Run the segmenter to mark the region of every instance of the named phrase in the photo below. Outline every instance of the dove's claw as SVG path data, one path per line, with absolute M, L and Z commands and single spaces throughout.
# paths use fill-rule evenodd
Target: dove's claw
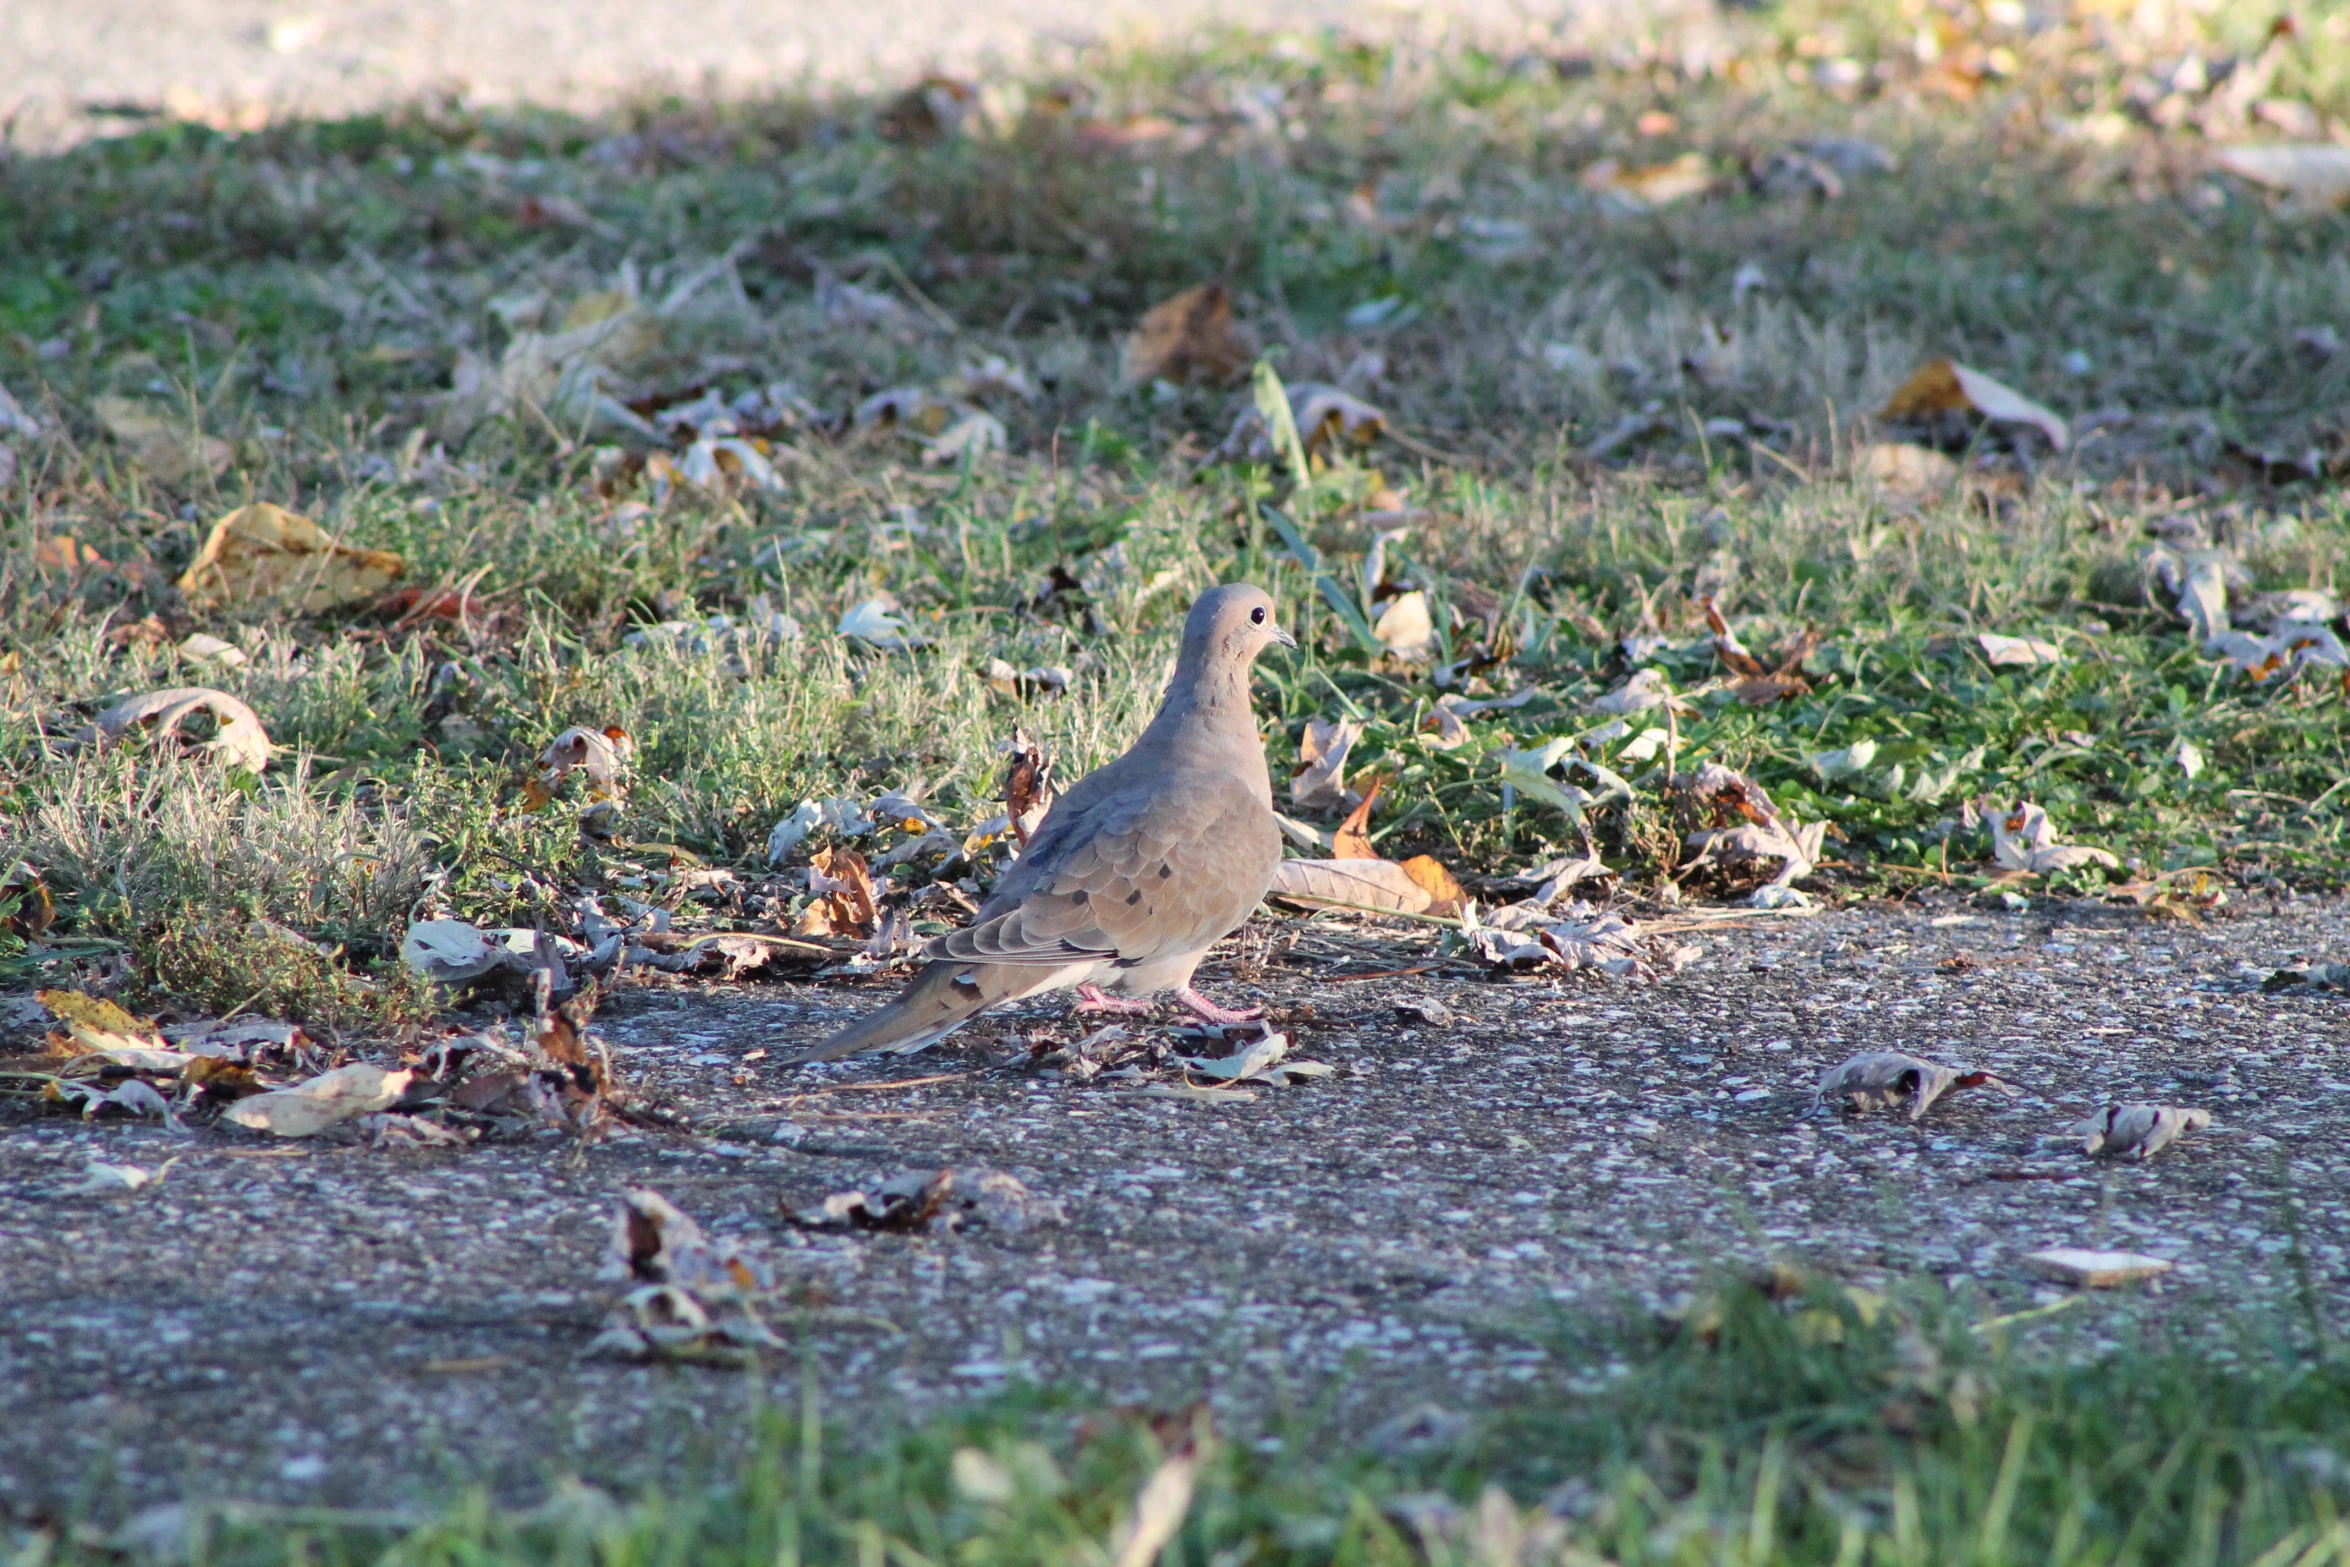
M 1110 998 L 1096 986 L 1088 984 L 1077 987 L 1078 1000 L 1073 1010 L 1085 1014 L 1133 1015 L 1150 1012 L 1151 1006 L 1147 1000 Z
M 1265 1009 L 1261 1007 L 1233 1009 L 1220 1006 L 1187 985 L 1173 992 L 1176 1001 L 1204 1022 L 1217 1026 L 1226 1026 L 1262 1019 Z

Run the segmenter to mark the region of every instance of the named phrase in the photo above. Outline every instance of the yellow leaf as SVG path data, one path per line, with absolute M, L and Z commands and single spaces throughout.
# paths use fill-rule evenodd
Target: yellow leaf
M 1184 291 L 1160 303 L 1145 314 L 1123 348 L 1123 375 L 1132 384 L 1161 378 L 1171 382 L 1232 380 L 1248 369 L 1253 356 L 1234 331 L 1230 295 L 1222 283 L 1209 283 Z
M 127 397 L 103 396 L 93 399 L 92 410 L 110 435 L 128 450 L 137 462 L 162 484 L 178 487 L 197 477 L 215 475 L 227 467 L 234 453 L 227 442 L 204 434 L 154 405 Z
M 267 502 L 236 508 L 218 521 L 178 584 L 191 607 L 202 611 L 233 603 L 241 607 L 288 599 L 302 612 L 315 613 L 379 595 L 405 572 L 406 562 L 396 553 L 341 545 L 311 520 Z

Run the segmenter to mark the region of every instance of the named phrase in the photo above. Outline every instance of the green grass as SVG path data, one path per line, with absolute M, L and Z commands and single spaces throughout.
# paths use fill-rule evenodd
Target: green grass
M 1335 1443 L 1303 1414 L 1265 1441 L 1218 1437 L 1195 1415 L 1104 1416 L 1033 1389 L 882 1439 L 844 1437 L 813 1402 L 759 1416 L 748 1459 L 695 1483 L 627 1498 L 559 1483 L 542 1504 L 516 1511 L 475 1496 L 429 1518 L 309 1509 L 201 1508 L 204 1562 L 558 1563 L 1104 1563 L 1133 1500 L 1170 1451 L 1197 1450 L 1196 1490 L 1163 1561 L 1177 1563 L 1739 1564 L 2252 1564 L 2333 1563 L 2350 1547 L 2340 1436 L 2350 1415 L 2350 1374 L 2289 1330 L 2268 1341 L 2246 1330 L 2190 1346 L 2132 1326 L 2127 1308 L 2097 1303 L 1977 1322 L 1934 1281 L 1882 1295 L 1789 1276 L 1769 1286 L 1732 1282 L 1664 1320 L 1636 1312 L 1545 1329 L 1576 1373 L 1428 1449 Z
M 1277 763 L 1311 716 L 1365 719 L 1358 765 L 1388 773 L 1381 842 L 1436 852 L 1473 881 L 1581 841 L 1562 816 L 1503 805 L 1498 752 L 1593 725 L 1584 704 L 1623 679 L 1619 635 L 1662 632 L 1662 667 L 1685 690 L 1714 673 L 1696 600 L 1710 592 L 1757 648 L 1816 626 L 1810 695 L 1752 710 L 1714 690 L 1678 723 L 1689 756 L 1749 769 L 1800 816 L 1834 823 L 1826 891 L 1977 881 L 1988 845 L 1964 801 L 2036 797 L 2068 836 L 2132 858 L 2131 877 L 2208 866 L 2218 883 L 2339 885 L 2349 864 L 2340 691 L 2326 670 L 2255 686 L 2201 654 L 2142 578 L 2152 524 L 2192 517 L 2260 589 L 2334 586 L 2350 536 L 2338 486 L 2271 483 L 2244 453 L 2337 450 L 2350 353 L 2319 359 L 2293 333 L 2350 316 L 2349 224 L 2169 160 L 2160 133 L 2068 141 L 2062 127 L 2131 100 L 2158 39 L 2108 50 L 2092 22 L 2046 32 L 1972 103 L 1927 93 L 1905 12 L 1757 12 L 1721 71 L 1237 35 L 1173 52 L 1104 55 L 1064 80 L 995 84 L 963 133 L 909 138 L 884 103 L 656 103 L 602 121 L 437 108 L 229 137 L 182 125 L 0 167 L 0 379 L 47 424 L 0 495 L 0 641 L 13 665 L 0 722 L 0 858 L 31 862 L 59 899 L 58 935 L 117 944 L 149 991 L 227 1005 L 252 954 L 205 938 L 164 961 L 161 934 L 269 919 L 328 945 L 330 971 L 267 990 L 285 1008 L 393 1021 L 421 1004 L 386 966 L 410 912 L 428 903 L 494 922 L 552 918 L 574 890 L 667 873 L 665 845 L 754 871 L 772 823 L 804 798 L 922 783 L 951 819 L 991 815 L 996 748 L 1017 724 L 1042 735 L 1070 776 L 1111 756 L 1144 718 L 1184 603 L 1215 579 L 1264 578 L 1308 635 L 1261 686 Z M 1010 451 L 937 466 L 890 430 L 784 429 L 781 490 L 713 495 L 642 472 L 647 442 L 538 414 L 452 422 L 445 389 L 583 300 L 629 286 L 668 308 L 617 389 L 647 406 L 779 382 L 831 419 L 879 387 L 938 382 L 997 353 L 1026 373 L 1034 397 L 989 396 Z M 473 583 L 486 613 L 468 624 L 230 606 L 201 623 L 255 655 L 228 672 L 121 633 L 152 613 L 175 640 L 196 624 L 170 585 L 213 518 L 250 497 L 292 505 L 351 542 L 403 552 L 415 585 Z M 1352 379 L 1404 440 L 1316 454 L 1313 473 L 1203 464 L 1246 390 L 1120 384 L 1116 340 L 1154 300 L 1213 277 L 1232 287 L 1244 330 L 1289 381 Z M 1954 354 L 2074 416 L 2123 405 L 2154 416 L 2046 462 L 1960 430 L 1968 476 L 1938 500 L 1888 498 L 1854 468 L 1886 393 L 1933 354 Z M 1485 683 L 1538 687 L 1531 706 L 1480 716 L 1465 747 L 1426 744 L 1430 668 L 1371 657 L 1280 539 L 1268 505 L 1296 519 L 1345 595 L 1378 528 L 1370 503 L 1416 513 L 1388 574 L 1431 593 L 1441 662 L 1486 652 Z M 285 757 L 258 781 L 54 745 L 120 695 L 201 680 L 253 703 Z M 624 726 L 642 748 L 612 842 L 522 803 L 532 757 L 569 723 Z M 111 395 L 231 443 L 223 470 L 161 484 L 97 417 Z M 1828 202 L 1748 178 L 1816 135 L 1867 136 L 1901 161 Z M 1596 815 L 1599 843 L 1635 887 L 1671 870 L 1676 836 L 1651 771 Z M 761 594 L 807 626 L 799 646 L 630 646 L 632 627 L 732 611 Z M 1713 193 L 1641 213 L 1585 189 L 1595 159 L 1660 163 L 1687 149 L 1711 159 Z M 2327 10 L 2276 46 L 2271 92 L 2343 113 L 2325 46 L 2350 15 Z M 884 654 L 829 634 L 844 608 L 889 592 L 932 645 Z M 992 694 L 979 671 L 994 658 L 1075 669 L 1069 695 L 1035 703 Z M 2056 639 L 2063 666 L 1992 669 L 1971 639 L 1985 629 Z M 897 303 L 878 324 L 826 313 L 838 277 Z M 1879 747 L 1865 775 L 1826 777 L 1808 759 L 1865 740 Z M 1857 59 L 1865 88 L 1821 91 L 1803 61 Z M 1654 427 L 1590 460 L 1592 440 L 1652 406 Z M 58 565 L 60 534 L 108 564 Z
M 2063 878 L 2065 892 L 2177 870 L 2184 888 L 2341 884 L 2350 873 L 2342 685 L 2325 670 L 2255 686 L 2204 656 L 2143 582 L 2154 526 L 2194 519 L 2260 590 L 2339 587 L 2350 536 L 2342 494 L 2259 457 L 2341 454 L 2350 354 L 2320 357 L 2294 334 L 2350 318 L 2349 224 L 2202 172 L 2191 131 L 2156 132 L 2166 61 L 2266 48 L 2267 15 L 2220 7 L 2193 37 L 2086 18 L 2035 34 L 1939 10 L 1788 5 L 1735 15 L 1720 68 L 1238 35 L 997 84 L 962 134 L 902 136 L 884 102 L 648 103 L 604 119 L 434 108 L 228 137 L 180 125 L 0 168 L 0 379 L 43 423 L 0 488 L 0 864 L 28 861 L 56 897 L 55 929 L 0 919 L 0 977 L 122 990 L 139 1003 L 382 1031 L 432 1014 L 395 952 L 415 913 L 562 925 L 582 890 L 677 904 L 679 851 L 760 877 L 769 827 L 803 799 L 917 786 L 958 827 L 994 814 L 1000 742 L 1025 727 L 1075 775 L 1115 754 L 1146 718 L 1191 594 L 1236 575 L 1272 585 L 1305 645 L 1264 667 L 1259 697 L 1277 767 L 1311 717 L 1364 720 L 1356 765 L 1390 775 L 1376 827 L 1388 852 L 1434 851 L 1472 882 L 1582 843 L 1564 816 L 1503 794 L 1499 753 L 1598 725 L 1587 704 L 1625 678 L 1620 637 L 1663 635 L 1659 666 L 1684 691 L 1712 677 L 1699 600 L 1710 592 L 1757 651 L 1816 627 L 1809 693 L 1759 709 L 1703 689 L 1676 722 L 1686 758 L 1747 768 L 1796 816 L 1835 824 L 1818 897 L 1987 881 L 1969 800 L 2036 798 L 2065 834 L 2137 862 Z M 1169 1562 L 2231 1563 L 2307 1567 L 2343 1558 L 2343 1365 L 2313 1330 L 2156 1341 L 2106 1307 L 1991 1331 L 1932 1293 L 1780 1300 L 1733 1286 L 1667 1334 L 1643 1318 L 1557 1329 L 1575 1377 L 1418 1458 L 1360 1453 L 1303 1422 L 1278 1451 L 1214 1444 Z M 473 1500 L 432 1521 L 245 1510 L 224 1515 L 203 1561 L 1093 1563 L 1159 1454 L 1149 1428 L 1036 1396 L 875 1443 L 778 1415 L 742 1472 L 640 1499 L 567 1491 L 528 1513 Z M 714 493 L 654 481 L 646 441 L 530 413 L 461 428 L 444 401 L 454 378 L 628 279 L 654 304 L 700 273 L 623 379 L 647 407 L 781 382 L 822 415 L 1004 355 L 1036 395 L 987 397 L 1009 451 L 940 465 L 895 431 L 787 427 L 779 491 Z M 1116 340 L 1158 299 L 1215 278 L 1280 376 L 1355 385 L 1404 437 L 1292 467 L 1205 465 L 1247 388 L 1122 386 Z M 402 552 L 416 586 L 476 585 L 464 623 L 358 608 L 306 619 L 252 604 L 195 617 L 171 586 L 212 520 L 252 498 L 287 504 L 353 543 Z M 1860 468 L 1883 401 L 1930 356 L 1959 357 L 2076 419 L 2123 405 L 2147 416 L 2049 459 L 1988 432 L 1944 431 L 1967 475 L 1938 498 L 1889 497 Z M 1465 677 L 1538 695 L 1434 746 L 1432 669 L 1372 655 L 1279 531 L 1293 521 L 1343 599 L 1397 504 L 1416 513 L 1389 571 L 1431 595 L 1442 662 L 1491 657 Z M 167 755 L 63 743 L 122 695 L 212 683 L 250 702 L 284 752 L 258 779 Z M 572 797 L 531 808 L 533 758 L 572 723 L 625 727 L 639 745 L 625 807 L 590 835 Z M 1626 735 L 1591 744 L 1635 789 L 1593 813 L 1597 843 L 1635 891 L 1673 870 L 1679 824 Z M 2350 11 L 2318 5 L 2273 50 L 2266 93 L 2321 117 L 2350 115 Z M 1817 136 L 1867 137 L 1901 161 L 1828 202 L 1758 183 L 1775 152 Z M 221 472 L 167 484 L 100 423 L 111 395 L 231 444 Z M 1584 184 L 1599 159 L 1661 164 L 1689 150 L 1720 177 L 1711 194 L 1643 213 L 1612 207 Z M 746 608 L 758 594 L 805 626 L 798 644 L 631 633 Z M 2015 57 L 1964 102 L 1936 95 L 1914 41 L 1942 16 L 1946 58 L 1983 45 Z M 890 593 L 928 645 L 886 653 L 831 634 L 845 609 Z M 982 675 L 990 659 L 1074 671 L 1062 697 L 1000 695 Z M 1974 639 L 1985 630 L 2056 641 L 2062 665 L 1995 669 Z M 840 278 L 897 303 L 880 323 L 827 313 Z M 236 641 L 251 661 L 227 670 L 174 650 L 196 628 Z M 1399 1503 L 1435 1491 L 1461 1511 L 1422 1534 Z M 1812 760 L 1867 740 L 1877 753 L 1857 775 Z M 1653 405 L 1654 420 L 1594 460 L 1593 443 Z M 75 1559 L 27 1535 L 14 1560 Z

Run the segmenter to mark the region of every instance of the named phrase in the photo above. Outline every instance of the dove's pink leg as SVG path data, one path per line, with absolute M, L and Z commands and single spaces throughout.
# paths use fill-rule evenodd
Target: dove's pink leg
M 1186 984 L 1173 992 L 1174 1000 L 1209 1025 L 1223 1026 L 1256 1020 L 1263 1017 L 1265 1008 L 1229 1009 L 1216 1004 Z
M 1146 1013 L 1153 1009 L 1147 1000 L 1113 998 L 1104 994 L 1097 986 L 1087 984 L 1077 987 L 1078 1000 L 1073 1010 L 1079 1013 L 1119 1015 L 1132 1015 Z

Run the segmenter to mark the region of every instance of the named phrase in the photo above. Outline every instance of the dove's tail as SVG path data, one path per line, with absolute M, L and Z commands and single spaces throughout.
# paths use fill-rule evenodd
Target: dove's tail
M 1059 971 L 1049 968 L 933 961 L 923 967 L 895 1001 L 806 1051 L 784 1059 L 783 1065 L 829 1060 L 866 1052 L 912 1053 L 939 1041 L 984 1009 L 999 1002 L 1051 987 Z

